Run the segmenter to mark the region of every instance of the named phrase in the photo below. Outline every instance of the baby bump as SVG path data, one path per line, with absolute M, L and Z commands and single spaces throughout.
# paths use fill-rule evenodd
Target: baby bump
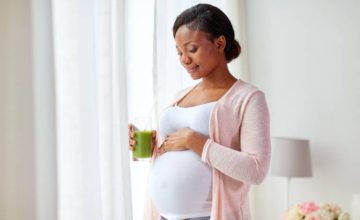
M 149 181 L 148 190 L 151 198 L 157 208 L 163 213 L 186 213 L 193 212 L 197 210 L 204 210 L 207 206 L 211 207 L 211 181 L 212 173 L 211 169 L 207 164 L 203 163 L 198 155 L 192 151 L 189 150 L 185 151 L 178 151 L 168 152 L 158 157 L 155 161 L 149 173 Z

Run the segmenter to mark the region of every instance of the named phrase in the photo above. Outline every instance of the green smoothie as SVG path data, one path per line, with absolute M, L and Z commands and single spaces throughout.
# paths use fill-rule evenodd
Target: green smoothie
M 135 141 L 136 139 L 135 149 L 133 152 L 133 158 L 135 159 L 150 158 L 152 154 L 152 131 L 144 130 L 146 131 L 135 131 Z

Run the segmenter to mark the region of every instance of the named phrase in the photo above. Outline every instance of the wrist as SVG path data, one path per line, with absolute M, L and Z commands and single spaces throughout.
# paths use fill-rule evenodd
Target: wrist
M 201 156 L 204 146 L 208 138 L 201 134 L 194 131 L 192 131 L 189 140 L 189 145 L 188 145 L 190 150 L 192 150 Z

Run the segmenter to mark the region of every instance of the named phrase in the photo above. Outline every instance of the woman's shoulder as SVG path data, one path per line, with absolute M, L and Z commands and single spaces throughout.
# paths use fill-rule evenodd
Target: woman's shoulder
M 234 87 L 229 93 L 229 98 L 236 98 L 236 99 L 240 98 L 244 98 L 252 94 L 254 94 L 258 93 L 263 94 L 263 92 L 257 87 L 252 84 L 249 83 L 239 79 L 234 85 Z

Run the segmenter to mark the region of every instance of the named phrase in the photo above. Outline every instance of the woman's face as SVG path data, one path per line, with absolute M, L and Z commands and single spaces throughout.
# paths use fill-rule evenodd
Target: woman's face
M 208 75 L 214 72 L 219 68 L 219 64 L 225 60 L 224 51 L 223 53 L 224 44 L 223 40 L 215 39 L 211 41 L 207 38 L 207 34 L 205 32 L 197 31 L 192 31 L 184 25 L 177 30 L 175 37 L 176 44 L 176 48 L 178 52 L 179 58 L 181 63 L 193 79 L 199 79 Z

